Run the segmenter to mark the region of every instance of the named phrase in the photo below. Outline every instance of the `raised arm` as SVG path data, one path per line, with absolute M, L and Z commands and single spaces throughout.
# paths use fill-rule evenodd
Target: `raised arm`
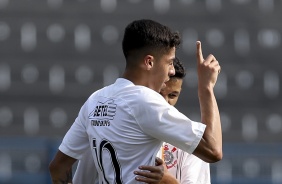
M 202 138 L 198 146 L 193 153 L 195 155 L 205 161 L 211 163 L 216 162 L 222 159 L 222 134 L 220 116 L 216 99 L 214 93 L 214 87 L 216 83 L 218 75 L 220 72 L 221 68 L 218 62 L 214 56 L 210 55 L 204 60 L 202 53 L 201 43 L 199 40 L 197 43 L 197 57 L 198 79 L 198 95 L 200 104 L 201 116 L 201 122 L 206 124 L 206 129 Z

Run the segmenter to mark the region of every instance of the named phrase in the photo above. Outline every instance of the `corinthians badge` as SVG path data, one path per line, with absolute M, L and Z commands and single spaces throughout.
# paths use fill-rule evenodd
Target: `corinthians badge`
M 177 160 L 176 156 L 177 152 L 177 148 L 173 146 L 169 145 L 164 145 L 163 150 L 164 148 L 164 160 L 168 169 L 172 168 L 173 167 L 177 164 Z

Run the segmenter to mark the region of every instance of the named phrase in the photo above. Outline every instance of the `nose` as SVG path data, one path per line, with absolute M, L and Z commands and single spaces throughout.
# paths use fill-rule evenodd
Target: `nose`
M 170 69 L 169 70 L 169 76 L 174 76 L 175 74 L 175 69 L 173 65 L 172 65 Z

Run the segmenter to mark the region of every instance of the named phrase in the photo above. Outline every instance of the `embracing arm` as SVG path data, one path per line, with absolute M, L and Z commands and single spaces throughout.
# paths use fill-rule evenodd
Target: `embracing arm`
M 136 178 L 137 181 L 143 182 L 151 184 L 179 184 L 179 183 L 174 176 L 171 175 L 168 171 L 165 164 L 162 159 L 161 159 L 157 157 L 156 158 L 155 166 L 140 166 L 139 169 L 141 170 L 137 171 L 134 171 L 134 174 L 137 175 Z
M 179 184 L 179 183 L 175 176 L 174 176 L 170 173 L 169 172 L 165 163 L 164 161 L 163 165 L 164 169 L 164 174 L 161 181 L 160 180 L 160 184 Z
M 179 184 L 179 183 L 175 177 L 169 173 L 167 172 L 165 172 L 163 177 L 160 183 L 161 184 Z
M 202 138 L 199 144 L 193 153 L 195 155 L 205 161 L 209 163 L 217 162 L 222 159 L 222 136 L 220 116 L 216 99 L 214 93 L 214 87 L 216 83 L 218 75 L 221 69 L 219 63 L 213 55 L 209 55 L 206 59 L 203 58 L 201 44 L 200 42 L 197 42 L 197 49 L 198 81 L 198 93 L 200 105 L 201 115 L 201 121 L 206 124 L 206 128 Z
M 162 178 L 164 174 L 164 169 L 163 160 L 157 157 L 156 156 L 155 162 L 155 166 L 148 166 L 150 165 L 144 166 L 145 165 L 139 166 L 139 170 L 134 171 L 134 174 L 137 175 L 135 178 L 137 181 L 142 182 L 148 183 L 151 184 L 159 184 L 162 179 Z
M 51 162 L 49 166 L 49 169 L 53 184 L 64 184 L 71 183 L 72 166 L 76 161 L 77 160 L 65 154 L 60 151 L 58 151 L 54 158 Z

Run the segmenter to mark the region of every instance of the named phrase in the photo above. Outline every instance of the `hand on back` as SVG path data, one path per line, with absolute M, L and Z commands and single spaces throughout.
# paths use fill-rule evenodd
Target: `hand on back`
M 144 166 L 144 165 L 139 167 L 140 170 L 134 171 L 134 174 L 137 175 L 135 179 L 140 182 L 144 182 L 150 184 L 159 184 L 163 177 L 164 173 L 164 167 L 165 165 L 161 158 L 156 157 L 155 164 L 155 166 L 150 166 L 148 165 Z

